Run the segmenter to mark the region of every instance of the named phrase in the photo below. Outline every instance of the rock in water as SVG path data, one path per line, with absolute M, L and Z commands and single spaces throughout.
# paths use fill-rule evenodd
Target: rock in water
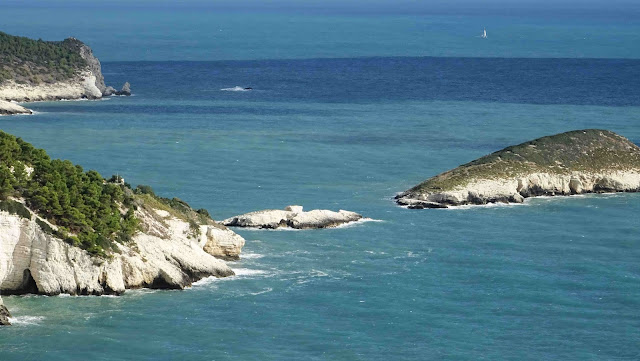
M 122 95 L 129 96 L 131 95 L 130 85 L 129 82 L 125 82 L 125 83 L 120 91 L 118 91 L 114 94 L 118 95 Z
M 357 221 L 363 218 L 360 214 L 343 210 L 337 212 L 326 210 L 313 210 L 305 213 L 302 206 L 289 206 L 282 210 L 265 210 L 253 212 L 229 218 L 219 222 L 226 226 L 245 227 L 269 229 L 283 228 L 306 229 L 329 228 L 334 227 L 351 222 Z
M 469 204 L 477 205 L 500 202 L 507 203 L 522 203 L 526 197 L 565 195 L 608 192 L 640 192 L 640 148 L 622 136 L 606 130 L 589 129 L 573 131 L 545 137 L 517 145 L 509 147 L 433 177 L 396 196 L 396 203 L 413 209 L 436 208 Z
M 113 95 L 117 93 L 116 89 L 110 86 L 107 86 L 104 92 L 103 91 L 103 96 L 108 96 Z
M 9 319 L 11 316 L 11 314 L 3 303 L 1 296 L 0 299 L 0 326 L 5 325 L 11 325 Z

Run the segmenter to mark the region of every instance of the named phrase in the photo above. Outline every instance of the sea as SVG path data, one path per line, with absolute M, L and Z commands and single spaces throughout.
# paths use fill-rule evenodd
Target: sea
M 610 194 L 536 198 L 517 205 L 495 205 L 414 211 L 396 206 L 392 197 L 425 179 L 507 146 L 565 131 L 590 128 L 609 129 L 640 145 L 640 15 L 633 3 L 615 1 L 584 8 L 569 0 L 568 10 L 550 3 L 548 12 L 507 4 L 492 11 L 438 3 L 434 10 L 420 5 L 413 13 L 350 1 L 351 7 L 318 8 L 272 7 L 254 1 L 255 8 L 219 7 L 203 2 L 42 2 L 9 2 L 3 7 L 0 31 L 52 41 L 74 36 L 88 43 L 102 62 L 106 83 L 118 88 L 128 80 L 134 95 L 95 100 L 28 103 L 36 115 L 0 117 L 0 128 L 46 150 L 52 157 L 70 160 L 107 177 L 118 173 L 129 183 L 151 185 L 158 195 L 179 198 L 219 219 L 251 211 L 301 205 L 308 209 L 345 209 L 363 214 L 368 220 L 333 229 L 289 231 L 235 229 L 247 241 L 239 261 L 229 262 L 237 276 L 221 279 L 207 278 L 182 291 L 130 290 L 122 296 L 3 296 L 15 323 L 0 330 L 0 360 L 640 360 L 640 194 Z M 486 27 L 488 38 L 479 38 Z

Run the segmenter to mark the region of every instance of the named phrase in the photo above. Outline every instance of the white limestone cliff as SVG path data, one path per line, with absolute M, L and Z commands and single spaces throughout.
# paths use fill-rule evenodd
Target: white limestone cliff
M 525 198 L 543 195 L 548 196 L 555 196 L 607 192 L 635 192 L 640 191 L 640 171 L 635 170 L 595 173 L 588 173 L 576 172 L 569 174 L 535 173 L 513 178 L 474 180 L 467 184 L 451 190 L 441 192 L 409 194 L 401 195 L 396 200 L 398 204 L 414 208 L 442 208 L 448 205 L 483 204 L 500 202 L 505 203 L 522 203 Z
M 192 282 L 208 276 L 223 277 L 233 275 L 233 271 L 221 260 L 215 257 L 237 258 L 245 240 L 229 230 L 222 229 L 218 226 L 201 226 L 202 235 L 193 238 L 189 223 L 170 216 L 151 226 L 161 230 L 166 237 L 138 232 L 129 245 L 117 244 L 118 250 L 105 259 L 91 256 L 88 252 L 70 245 L 43 231 L 36 221 L 35 214 L 29 220 L 0 210 L 0 292 L 4 294 L 30 292 L 49 295 L 64 294 L 119 294 L 130 288 L 148 287 L 181 289 L 190 286 Z M 146 214 L 145 220 L 154 218 Z
M 19 84 L 11 80 L 5 82 L 0 85 L 0 99 L 22 102 L 41 101 L 70 99 L 97 99 L 102 97 L 102 94 L 96 85 L 96 76 L 87 69 L 75 78 L 63 81 L 59 81 L 54 83 L 32 84 Z

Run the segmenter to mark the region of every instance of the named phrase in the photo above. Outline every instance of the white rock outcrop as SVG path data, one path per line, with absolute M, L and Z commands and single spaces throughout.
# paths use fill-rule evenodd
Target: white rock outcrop
M 32 111 L 17 104 L 10 102 L 2 100 L 0 100 L 0 116 L 4 115 L 25 114 L 30 114 L 34 113 Z
M 50 84 L 46 83 L 38 84 L 19 84 L 11 80 L 5 82 L 0 85 L 0 99 L 9 100 L 20 102 L 40 101 L 87 98 L 88 99 L 97 99 L 102 97 L 102 93 L 96 85 L 96 75 L 87 70 L 75 78 L 65 81 L 60 81 Z
M 351 222 L 357 221 L 363 218 L 360 214 L 353 212 L 342 210 L 336 212 L 328 210 L 315 210 L 304 212 L 302 206 L 289 206 L 282 210 L 265 210 L 253 212 L 229 218 L 219 222 L 226 226 L 260 228 L 268 229 L 285 228 L 302 229 L 325 228 L 334 227 Z
M 0 293 L 25 293 L 30 292 L 51 295 L 63 293 L 72 294 L 121 294 L 125 289 L 143 287 L 180 289 L 190 286 L 193 281 L 209 276 L 223 277 L 235 274 L 223 261 L 213 256 L 219 256 L 230 258 L 237 257 L 244 242 L 240 236 L 230 234 L 219 226 L 201 226 L 201 237 L 192 238 L 189 223 L 169 216 L 156 228 L 161 228 L 165 237 L 140 232 L 135 235 L 132 242 L 126 245 L 118 244 L 118 251 L 106 259 L 93 257 L 88 253 L 44 232 L 37 223 L 34 216 L 29 220 L 0 210 Z M 216 251 L 208 254 L 207 249 Z
M 635 170 L 615 171 L 604 173 L 584 173 L 576 172 L 569 174 L 536 173 L 509 179 L 486 179 L 474 181 L 449 191 L 405 195 L 396 199 L 397 203 L 412 208 L 445 208 L 449 205 L 481 204 L 494 203 L 522 203 L 525 198 L 544 195 L 549 196 L 571 195 L 589 193 L 614 192 L 640 192 L 640 172 Z

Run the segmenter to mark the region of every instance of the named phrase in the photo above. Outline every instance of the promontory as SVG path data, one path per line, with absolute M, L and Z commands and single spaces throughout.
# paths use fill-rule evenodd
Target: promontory
M 413 209 L 432 208 L 444 208 L 461 205 L 479 205 L 498 202 L 507 203 L 521 203 L 527 197 L 569 195 L 587 193 L 622 192 L 640 192 L 640 148 L 626 138 L 608 130 L 588 129 L 568 132 L 544 137 L 506 148 L 435 176 L 396 196 L 396 203 Z
M 130 95 L 130 88 L 127 82 L 120 92 L 106 85 L 102 74 L 100 61 L 94 56 L 92 50 L 82 42 L 74 38 L 68 38 L 62 41 L 44 41 L 15 36 L 0 32 L 0 115 L 31 113 L 31 111 L 12 102 L 45 101 L 67 99 L 96 99 L 110 95 Z
M 118 175 L 106 180 L 94 170 L 86 171 L 68 161 L 50 159 L 45 152 L 18 138 L 0 131 L 0 295 L 30 293 L 50 295 L 64 294 L 83 295 L 122 294 L 126 289 L 139 287 L 181 289 L 202 278 L 210 276 L 223 277 L 235 274 L 223 261 L 238 258 L 245 242 L 243 238 L 224 226 L 213 221 L 205 209 L 194 210 L 185 202 L 177 198 L 164 198 L 157 195 L 149 186 L 141 185 L 133 188 Z M 0 324 L 7 323 L 9 315 L 0 298 Z

